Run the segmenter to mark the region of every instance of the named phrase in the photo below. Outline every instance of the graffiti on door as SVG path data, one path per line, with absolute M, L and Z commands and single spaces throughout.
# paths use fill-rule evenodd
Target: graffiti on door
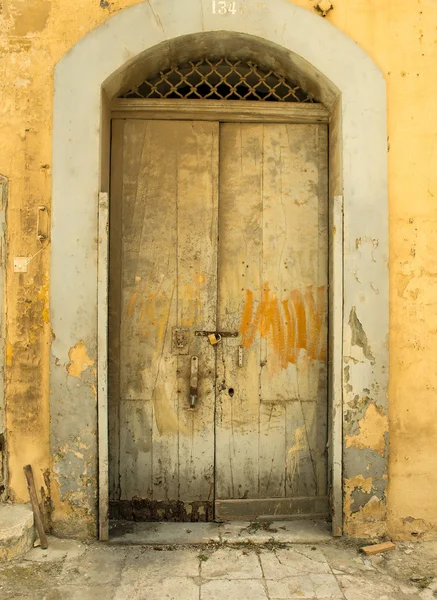
M 295 364 L 301 351 L 306 351 L 307 356 L 313 360 L 326 360 L 326 345 L 324 341 L 324 329 L 326 321 L 327 295 L 327 286 L 314 287 L 309 285 L 305 290 L 293 289 L 284 299 L 279 299 L 276 294 L 270 290 L 269 283 L 264 283 L 260 301 L 255 300 L 252 290 L 246 290 L 246 294 L 240 329 L 243 347 L 247 349 L 252 345 L 257 334 L 266 339 L 273 348 L 281 368 L 287 368 L 289 363 Z

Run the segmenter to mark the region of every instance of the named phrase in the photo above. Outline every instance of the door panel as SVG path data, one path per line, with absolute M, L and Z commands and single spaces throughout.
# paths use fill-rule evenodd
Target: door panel
M 120 317 L 111 319 L 112 370 L 120 370 L 120 389 L 113 388 L 111 394 L 111 426 L 119 431 L 111 436 L 111 443 L 120 445 L 111 457 L 119 462 L 111 468 L 113 513 L 136 511 L 136 518 L 184 518 L 197 511 L 199 519 L 206 519 L 211 511 L 213 497 L 214 431 L 214 382 L 215 358 L 214 349 L 194 334 L 195 330 L 215 330 L 216 300 L 218 124 L 211 123 L 122 120 L 114 122 L 113 139 L 122 149 L 113 154 L 112 177 L 112 216 L 121 220 L 121 227 L 114 226 L 113 233 L 119 232 L 118 248 L 121 253 L 121 266 L 115 258 L 111 278 L 111 287 L 120 289 Z M 191 358 L 194 354 L 199 356 L 199 400 L 191 409 L 189 383 Z M 175 341 L 176 327 L 186 344 L 180 349 Z
M 243 317 L 241 300 L 247 288 L 257 298 L 262 292 L 262 274 L 260 267 L 262 260 L 263 219 L 262 210 L 262 181 L 263 135 L 262 126 L 255 124 L 235 125 L 222 124 L 220 132 L 220 196 L 219 229 L 218 306 L 217 324 L 220 331 L 240 331 Z M 253 340 L 252 346 L 243 352 L 244 368 L 238 367 L 238 351 L 242 342 L 240 338 L 224 338 L 217 349 L 216 478 L 216 498 L 242 498 L 249 492 L 251 497 L 258 497 L 259 451 L 259 379 L 256 375 L 259 368 L 261 341 L 259 337 Z
M 327 362 L 327 127 L 318 125 L 222 124 L 220 131 L 220 191 L 218 297 L 218 329 L 238 329 L 239 339 L 224 340 L 218 349 L 217 374 L 216 469 L 216 516 L 256 517 L 262 514 L 315 512 L 314 497 L 320 497 L 316 511 L 326 513 Z M 295 510 L 289 502 L 277 502 L 281 498 L 295 498 Z M 243 364 L 239 366 L 237 345 L 241 345 Z

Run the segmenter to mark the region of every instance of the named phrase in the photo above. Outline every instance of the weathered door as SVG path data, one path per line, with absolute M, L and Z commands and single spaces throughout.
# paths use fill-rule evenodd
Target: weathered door
M 324 125 L 230 124 L 199 122 L 117 120 L 113 123 L 110 257 L 110 496 L 113 516 L 130 519 L 208 520 L 214 517 L 232 518 L 327 513 L 326 485 L 327 396 L 326 373 L 327 259 L 327 131 Z M 211 344 L 207 333 L 222 333 Z
M 239 339 L 224 338 L 218 347 L 216 417 L 216 515 L 225 518 L 254 518 L 262 515 L 327 514 L 327 356 L 327 127 L 318 125 L 256 124 L 222 124 L 220 131 L 220 188 L 218 284 L 218 330 L 239 330 Z
M 110 487 L 112 506 L 118 507 L 120 517 L 140 519 L 203 520 L 213 518 L 211 509 L 214 495 L 214 397 L 215 349 L 193 334 L 195 330 L 215 330 L 217 289 L 218 123 L 121 120 L 113 123 L 113 151 L 110 265 L 110 370 L 112 374 L 110 396 Z M 198 400 L 194 408 L 189 407 L 191 356 L 198 356 Z

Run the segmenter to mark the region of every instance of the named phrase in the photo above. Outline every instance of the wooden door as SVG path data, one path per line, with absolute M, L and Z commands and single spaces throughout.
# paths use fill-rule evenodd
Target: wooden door
M 118 120 L 113 123 L 111 211 L 110 282 L 110 503 L 112 517 L 140 520 L 211 520 L 214 492 L 214 393 L 215 349 L 193 332 L 215 329 L 216 316 L 218 153 L 218 123 L 200 122 Z M 198 357 L 198 399 L 194 408 L 190 407 L 190 369 L 193 355 Z
M 326 481 L 327 395 L 326 376 L 327 257 L 327 131 L 325 125 L 221 124 L 211 122 L 116 120 L 113 126 L 111 203 L 109 330 L 110 505 L 112 517 L 139 520 L 208 520 L 216 518 L 252 518 L 299 514 L 327 514 Z M 223 332 L 212 345 L 205 332 Z M 198 376 L 192 366 L 193 356 L 198 358 Z M 198 393 L 191 408 L 192 384 Z
M 222 124 L 220 131 L 220 209 L 219 213 L 218 330 L 239 330 L 239 339 L 224 338 L 218 347 L 216 429 L 216 516 L 223 518 L 256 518 L 264 516 L 327 514 L 327 309 L 327 127 L 322 125 L 253 124 Z

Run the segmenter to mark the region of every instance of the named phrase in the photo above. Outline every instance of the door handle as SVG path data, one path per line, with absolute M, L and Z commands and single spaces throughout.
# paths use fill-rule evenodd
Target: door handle
M 191 356 L 190 379 L 190 406 L 192 409 L 196 405 L 198 398 L 198 356 Z

